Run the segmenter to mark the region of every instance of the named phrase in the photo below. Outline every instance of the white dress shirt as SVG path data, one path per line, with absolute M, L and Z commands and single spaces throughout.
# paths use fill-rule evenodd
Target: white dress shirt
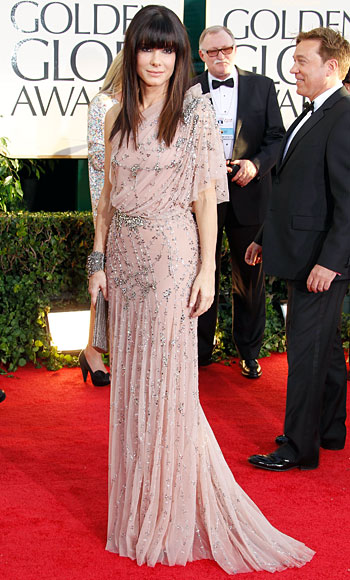
M 306 122 L 310 118 L 312 114 L 317 111 L 329 97 L 343 86 L 340 80 L 334 86 L 320 94 L 320 95 L 313 100 L 314 104 L 313 113 L 310 110 L 305 116 L 298 124 L 294 129 L 287 141 L 283 155 L 283 160 L 288 150 L 290 145 L 290 144 L 299 130 Z
M 238 73 L 235 66 L 233 68 L 232 73 L 228 78 L 233 78 L 234 83 L 234 87 L 221 86 L 213 91 L 212 84 L 213 79 L 217 80 L 221 82 L 223 80 L 215 77 L 208 72 L 208 77 L 209 87 L 213 104 L 216 114 L 217 121 L 222 134 L 225 156 L 226 159 L 231 159 L 232 157 L 234 142 L 237 116 L 238 98 Z

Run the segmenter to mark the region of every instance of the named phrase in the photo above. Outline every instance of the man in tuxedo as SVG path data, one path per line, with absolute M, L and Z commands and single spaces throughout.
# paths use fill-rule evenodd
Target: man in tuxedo
M 350 63 L 350 45 L 339 33 L 327 28 L 318 28 L 298 35 L 291 72 L 295 75 L 298 94 L 309 99 L 311 103 L 291 126 L 282 143 L 272 190 L 271 200 L 264 225 L 256 240 L 247 248 L 246 259 L 251 266 L 263 260 L 265 272 L 287 279 L 288 288 L 287 337 L 288 364 L 289 364 L 284 435 L 277 437 L 276 442 L 280 447 L 274 452 L 267 455 L 253 455 L 248 460 L 257 467 L 281 472 L 292 468 L 315 469 L 319 462 L 319 447 L 336 450 L 344 448 L 346 433 L 346 367 L 340 333 L 342 305 L 350 277 L 350 97 L 342 84 Z
M 225 229 L 229 244 L 232 263 L 233 301 L 233 337 L 239 354 L 242 373 L 246 378 L 258 378 L 261 374 L 261 368 L 257 360 L 261 346 L 265 325 L 265 297 L 264 274 L 261 267 L 253 269 L 246 265 L 244 258 L 246 247 L 255 236 L 263 221 L 271 185 L 271 168 L 275 165 L 284 130 L 273 81 L 266 77 L 242 70 L 235 66 L 236 50 L 235 40 L 231 31 L 223 26 L 213 26 L 203 31 L 199 40 L 199 56 L 206 64 L 208 70 L 194 79 L 193 84 L 201 83 L 203 93 L 210 93 L 219 126 L 222 132 L 225 155 L 227 160 L 230 201 L 218 206 L 218 231 L 216 257 L 216 279 L 215 298 L 212 307 L 198 320 L 198 343 L 199 365 L 210 364 L 213 348 L 218 306 L 222 236 Z

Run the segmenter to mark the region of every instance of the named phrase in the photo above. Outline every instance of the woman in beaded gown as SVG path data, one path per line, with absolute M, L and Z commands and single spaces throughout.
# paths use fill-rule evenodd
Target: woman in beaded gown
M 96 232 L 89 287 L 93 302 L 100 287 L 109 300 L 110 340 L 112 362 L 109 462 L 109 504 L 107 550 L 151 566 L 158 562 L 169 565 L 183 565 L 196 559 L 214 559 L 229 574 L 259 570 L 272 571 L 301 566 L 311 559 L 314 552 L 271 526 L 256 506 L 234 480 L 199 403 L 196 330 L 197 316 L 210 306 L 214 293 L 214 262 L 216 231 L 216 201 L 227 200 L 227 179 L 222 145 L 211 104 L 198 85 L 186 92 L 182 89 L 190 67 L 190 51 L 186 32 L 175 14 L 165 7 L 147 6 L 137 13 L 127 30 L 124 47 L 123 90 L 122 108 L 114 107 L 106 116 L 106 135 L 112 128 L 110 141 L 106 142 L 106 157 L 110 162 L 110 173 L 106 170 L 105 183 L 98 210 Z M 165 115 L 179 103 L 181 108 L 173 137 L 166 133 L 175 118 L 170 116 L 162 123 Z M 106 248 L 106 275 L 98 264 Z M 135 106 L 131 108 L 129 98 L 134 89 Z M 131 119 L 129 133 L 124 119 Z M 197 228 L 190 209 L 196 213 Z M 131 120 L 136 107 L 136 123 Z

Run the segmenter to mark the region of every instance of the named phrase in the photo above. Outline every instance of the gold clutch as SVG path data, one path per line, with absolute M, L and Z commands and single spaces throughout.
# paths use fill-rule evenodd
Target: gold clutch
M 102 291 L 99 290 L 96 303 L 95 310 L 95 317 L 93 338 L 92 345 L 96 350 L 102 353 L 108 353 L 108 304 L 103 295 Z

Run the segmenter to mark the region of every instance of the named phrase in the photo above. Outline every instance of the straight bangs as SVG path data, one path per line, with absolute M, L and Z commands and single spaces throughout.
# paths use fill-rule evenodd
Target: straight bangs
M 142 93 L 139 79 L 137 75 L 137 53 L 143 49 L 170 49 L 175 52 L 176 56 L 174 71 L 169 81 L 165 103 L 159 119 L 158 142 L 164 141 L 169 147 L 175 135 L 178 123 L 182 121 L 182 111 L 184 95 L 189 85 L 192 68 L 191 59 L 191 50 L 186 30 L 176 14 L 165 6 L 149 5 L 143 8 L 135 15 L 126 31 L 124 49 L 122 92 L 122 107 L 111 132 L 110 139 L 112 139 L 116 133 L 120 132 L 119 148 L 125 136 L 128 144 L 130 135 L 133 136 L 135 149 L 137 145 L 137 135 L 138 127 L 142 120 L 140 109 L 142 102 Z
M 153 49 L 171 49 L 177 53 L 179 49 L 179 41 L 173 28 L 169 22 L 159 19 L 154 22 L 140 30 L 139 33 L 135 48 L 137 51 L 144 48 Z

